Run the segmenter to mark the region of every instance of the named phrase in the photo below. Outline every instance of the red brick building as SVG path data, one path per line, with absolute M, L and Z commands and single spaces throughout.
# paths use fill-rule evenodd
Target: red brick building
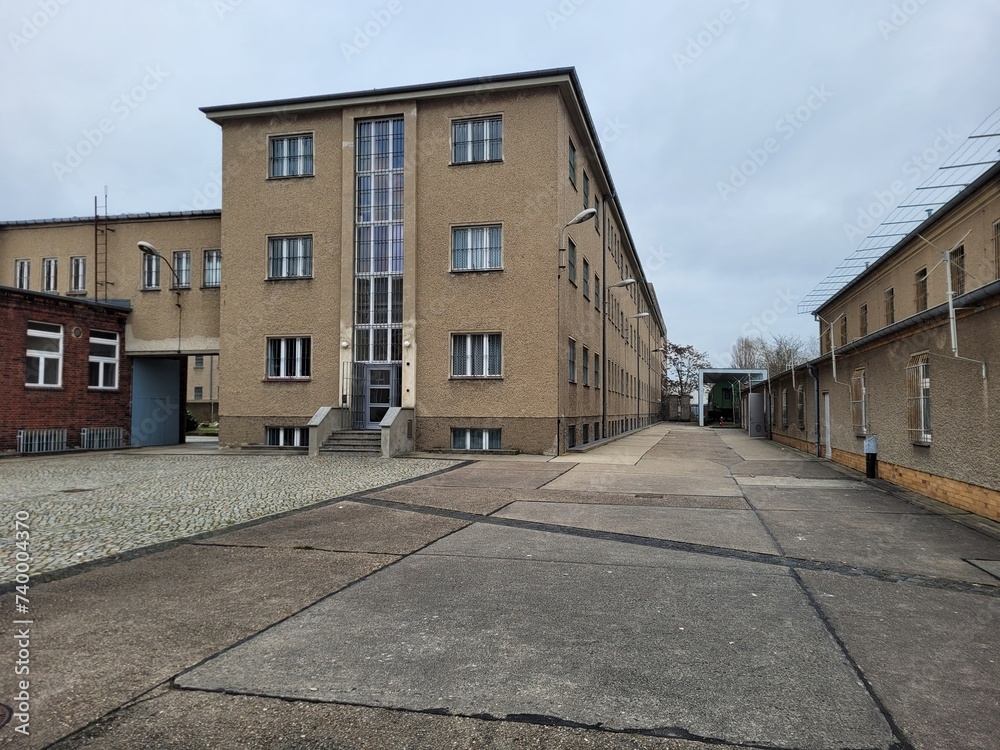
M 131 364 L 124 351 L 126 321 L 130 311 L 129 307 L 0 286 L 0 446 L 0 452 L 43 452 L 79 448 L 107 448 L 128 445 L 131 420 Z

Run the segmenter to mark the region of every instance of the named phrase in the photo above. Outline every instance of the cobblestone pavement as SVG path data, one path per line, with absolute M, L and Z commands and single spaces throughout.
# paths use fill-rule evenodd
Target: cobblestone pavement
M 0 556 L 0 584 L 12 581 L 15 575 L 14 541 L 15 519 L 28 519 L 32 575 L 220 528 L 305 506 L 316 502 L 422 476 L 455 465 L 455 461 L 424 459 L 388 459 L 332 455 L 315 457 L 276 455 L 227 455 L 217 454 L 169 455 L 129 452 L 0 460 L 0 549 L 11 552 Z

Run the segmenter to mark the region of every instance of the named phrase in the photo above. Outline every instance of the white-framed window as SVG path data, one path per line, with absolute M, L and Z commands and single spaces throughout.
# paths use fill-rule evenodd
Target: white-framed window
M 191 252 L 187 250 L 173 252 L 174 286 L 175 289 L 190 289 L 191 267 Z
M 567 275 L 569 280 L 572 284 L 576 285 L 576 268 L 577 258 L 576 247 L 572 239 L 567 239 L 567 261 L 568 271 Z
M 499 161 L 503 159 L 502 148 L 503 134 L 502 117 L 498 115 L 487 117 L 454 121 L 452 125 L 452 161 L 456 164 L 495 161 Z
M 850 383 L 851 391 L 852 420 L 855 436 L 865 436 L 867 432 L 867 404 L 866 369 L 862 367 L 854 370 Z
M 15 261 L 15 284 L 18 289 L 26 290 L 30 289 L 30 259 L 19 259 Z
M 71 268 L 70 291 L 75 292 L 86 292 L 86 256 L 73 256 L 71 259 Z
M 119 339 L 117 333 L 92 330 L 90 335 L 89 346 L 89 365 L 88 386 L 93 389 L 117 389 L 118 383 Z
M 497 270 L 502 268 L 502 230 L 500 225 L 487 225 L 489 226 L 456 227 L 452 229 L 452 269 L 456 271 L 475 270 Z
M 312 238 L 309 234 L 304 236 L 273 237 L 268 239 L 268 278 L 272 279 L 283 278 L 304 278 L 312 276 L 312 263 L 313 257 Z
M 266 374 L 268 379 L 301 379 L 311 377 L 311 337 L 291 337 L 289 338 L 268 338 L 266 346 L 267 356 Z
M 582 384 L 588 388 L 590 385 L 590 353 L 588 347 L 584 346 L 582 350 Z
M 501 430 L 497 428 L 486 429 L 476 428 L 451 428 L 451 447 L 455 450 L 501 450 Z
M 929 361 L 929 355 L 925 353 L 910 356 L 906 370 L 909 438 L 912 443 L 920 445 L 929 445 L 932 439 L 931 416 L 931 385 Z
M 568 341 L 568 358 L 567 362 L 569 377 L 569 382 L 576 383 L 576 341 L 571 338 Z
M 43 281 L 42 290 L 46 292 L 58 292 L 58 258 L 43 258 Z
M 142 289 L 147 290 L 152 290 L 159 289 L 160 285 L 160 257 L 151 253 L 144 253 L 142 257 Z
M 314 174 L 313 137 L 310 133 L 284 136 L 271 136 L 269 147 L 269 178 L 275 178 L 309 176 Z
M 61 374 L 63 343 L 63 329 L 61 325 L 37 322 L 28 322 L 27 329 L 26 363 L 25 385 L 32 386 L 61 387 Z
M 308 447 L 309 443 L 309 427 L 266 427 L 265 444 L 270 446 L 289 447 Z
M 203 278 L 203 286 L 207 288 L 217 288 L 221 286 L 221 249 L 210 249 L 204 251 Z
M 569 142 L 569 166 L 568 173 L 570 182 L 575 186 L 576 184 L 576 175 L 577 151 L 571 139 Z
M 451 373 L 452 377 L 498 377 L 502 375 L 502 335 L 498 333 L 452 333 L 452 360 Z
M 195 386 L 193 390 L 194 392 L 194 400 L 203 400 L 203 386 Z

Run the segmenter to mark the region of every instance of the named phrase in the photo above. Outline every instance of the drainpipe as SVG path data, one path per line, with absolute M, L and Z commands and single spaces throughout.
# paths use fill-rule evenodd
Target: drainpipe
M 816 446 L 816 456 L 821 458 L 820 415 L 820 409 L 819 398 L 820 394 L 818 377 L 812 365 L 807 365 L 808 374 L 812 379 L 814 383 L 815 418 Z

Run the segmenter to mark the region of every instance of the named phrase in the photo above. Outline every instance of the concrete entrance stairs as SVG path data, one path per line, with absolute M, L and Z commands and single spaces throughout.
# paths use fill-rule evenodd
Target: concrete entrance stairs
M 331 433 L 320 448 L 320 453 L 347 453 L 365 456 L 381 456 L 381 432 L 377 430 L 339 430 Z

